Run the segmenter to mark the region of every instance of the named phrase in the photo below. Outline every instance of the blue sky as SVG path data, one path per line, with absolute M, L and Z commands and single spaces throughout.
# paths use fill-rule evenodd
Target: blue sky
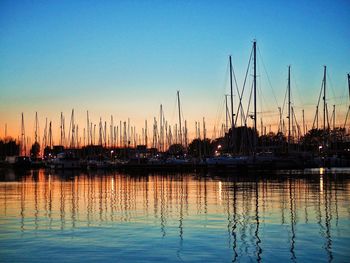
M 234 67 L 239 83 L 243 82 L 253 39 L 257 39 L 260 52 L 278 102 L 282 104 L 286 86 L 287 66 L 292 65 L 295 109 L 310 108 L 310 118 L 319 93 L 324 65 L 328 65 L 330 80 L 329 104 L 339 104 L 339 119 L 348 102 L 344 97 L 347 93 L 346 73 L 350 71 L 350 1 L 4 1 L 0 3 L 0 137 L 3 136 L 3 123 L 8 123 L 10 133 L 18 134 L 21 112 L 25 113 L 27 124 L 31 131 L 35 111 L 38 111 L 42 123 L 46 116 L 58 124 L 60 111 L 64 111 L 68 120 L 69 112 L 74 107 L 84 126 L 85 110 L 90 110 L 97 121 L 100 116 L 106 119 L 112 114 L 119 120 L 129 117 L 137 124 L 158 114 L 159 104 L 163 103 L 166 116 L 173 124 L 177 121 L 174 113 L 176 90 L 181 90 L 184 116 L 191 123 L 206 116 L 210 126 L 221 121 L 217 114 L 220 109 L 224 94 L 228 92 L 227 71 L 228 55 L 232 54 Z M 277 107 L 261 63 L 258 79 L 262 94 L 262 111 L 277 111 Z

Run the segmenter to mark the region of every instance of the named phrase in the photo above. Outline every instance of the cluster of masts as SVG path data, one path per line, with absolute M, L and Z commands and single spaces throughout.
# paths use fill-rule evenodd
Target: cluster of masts
M 171 144 L 179 144 L 187 148 L 189 141 L 187 122 L 182 115 L 179 90 L 177 92 L 178 121 L 175 125 L 171 125 L 165 117 L 162 104 L 160 105 L 159 120 L 154 116 L 152 127 L 151 137 L 146 119 L 142 130 L 137 130 L 135 125 L 131 124 L 130 120 L 115 122 L 113 116 L 111 116 L 109 126 L 101 117 L 98 124 L 91 122 L 88 110 L 86 126 L 81 130 L 74 118 L 74 109 L 72 110 L 67 134 L 64 114 L 61 112 L 60 123 L 60 130 L 59 145 L 69 148 L 78 148 L 89 145 L 99 145 L 105 147 L 115 148 L 134 147 L 138 145 L 155 148 L 162 152 L 166 151 Z M 218 136 L 223 137 L 231 131 L 233 136 L 234 128 L 238 126 L 238 121 L 240 116 L 240 125 L 247 127 L 249 119 L 252 119 L 253 128 L 258 134 L 257 125 L 257 88 L 256 84 L 257 80 L 256 67 L 256 41 L 254 41 L 251 55 L 249 60 L 248 67 L 243 86 L 240 92 L 238 88 L 232 65 L 232 59 L 229 55 L 230 79 L 230 95 L 225 95 L 226 112 L 225 117 L 225 123 L 222 124 Z M 291 71 L 290 65 L 288 68 L 288 82 L 286 94 L 288 115 L 287 118 L 287 125 L 282 117 L 284 109 L 285 101 L 282 107 L 278 107 L 279 117 L 278 132 L 285 135 L 289 144 L 294 143 L 296 138 L 298 143 L 301 136 L 306 134 L 308 129 L 305 124 L 304 111 L 302 109 L 302 124 L 298 123 L 293 106 L 291 104 L 291 83 L 290 79 Z M 317 129 L 322 128 L 325 134 L 330 128 L 330 123 L 333 123 L 333 131 L 335 128 L 335 105 L 333 105 L 333 113 L 329 119 L 326 94 L 326 66 L 324 66 L 324 72 L 321 89 L 316 108 L 312 129 Z M 52 123 L 46 119 L 42 143 L 40 143 L 38 114 L 36 112 L 35 117 L 35 127 L 34 142 L 43 146 L 42 149 L 48 147 L 52 148 L 54 144 L 53 140 Z M 252 88 L 250 92 L 248 105 L 244 111 L 242 100 L 245 90 L 246 81 L 252 58 L 253 58 L 253 77 Z M 26 154 L 27 150 L 26 145 L 30 145 L 29 138 L 25 136 L 24 119 L 22 112 L 20 147 L 21 154 Z M 204 139 L 208 138 L 204 116 L 202 124 L 198 121 L 195 122 L 195 138 Z M 234 110 L 233 93 L 233 82 L 236 82 L 237 94 L 239 99 L 236 114 Z M 320 106 L 321 98 L 323 103 L 323 126 L 319 125 Z M 266 126 L 264 127 L 261 117 L 261 126 L 260 135 L 266 135 Z M 345 118 L 344 129 L 350 112 L 350 104 Z M 348 74 L 349 96 L 350 99 L 350 74 Z M 214 127 L 213 138 L 217 137 L 215 125 Z M 256 149 L 256 140 L 253 144 L 253 153 Z M 230 108 L 229 110 L 227 97 L 230 97 Z M 249 110 L 253 103 L 253 113 Z
M 188 135 L 187 121 L 185 119 L 182 127 L 182 121 L 183 117 L 181 113 L 180 100 L 180 94 L 177 90 L 177 98 L 179 113 L 179 124 L 172 125 L 166 120 L 162 104 L 160 106 L 159 120 L 154 116 L 152 127 L 152 135 L 149 137 L 149 129 L 147 120 L 146 119 L 140 133 L 130 121 L 130 117 L 125 121 L 120 120 L 119 123 L 114 121 L 113 115 L 111 115 L 109 124 L 101 118 L 97 124 L 92 122 L 89 115 L 89 111 L 86 112 L 87 119 L 86 124 L 81 133 L 78 123 L 75 122 L 74 109 L 72 109 L 68 131 L 66 124 L 65 117 L 61 111 L 60 119 L 59 146 L 72 149 L 79 148 L 90 145 L 96 145 L 108 148 L 122 148 L 131 147 L 135 148 L 138 145 L 144 145 L 147 147 L 156 148 L 160 151 L 165 151 L 173 144 L 180 144 L 187 148 L 189 140 Z M 52 126 L 52 121 L 48 121 L 46 117 L 44 132 L 42 139 L 40 141 L 38 115 L 36 111 L 35 116 L 35 125 L 34 142 L 42 146 L 42 150 L 48 146 L 51 150 L 54 145 Z M 22 112 L 21 125 L 21 134 L 19 139 L 20 145 L 20 151 L 22 155 L 27 154 L 27 145 L 30 145 L 30 138 L 25 136 L 24 116 Z M 196 122 L 196 137 L 200 138 L 200 122 Z M 205 138 L 206 134 L 204 117 L 203 120 L 203 133 Z

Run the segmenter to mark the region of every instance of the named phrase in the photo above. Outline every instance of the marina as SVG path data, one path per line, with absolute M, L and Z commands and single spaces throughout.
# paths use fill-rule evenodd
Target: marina
M 18 167 L 30 167 L 29 163 L 22 161 L 32 159 L 33 167 L 49 167 L 55 169 L 76 169 L 80 168 L 99 169 L 174 169 L 222 168 L 227 169 L 247 168 L 252 169 L 273 169 L 331 167 L 350 167 L 350 124 L 348 120 L 350 109 L 350 74 L 347 74 L 349 107 L 342 126 L 336 126 L 335 104 L 331 116 L 328 111 L 327 96 L 327 67 L 323 66 L 323 76 L 321 88 L 311 129 L 305 127 L 304 108 L 302 112 L 302 126 L 298 123 L 292 103 L 291 92 L 291 66 L 288 66 L 288 77 L 286 93 L 283 104 L 278 108 L 279 112 L 277 131 L 267 133 L 261 116 L 261 124 L 259 133 L 257 121 L 258 117 L 257 108 L 257 43 L 254 39 L 245 77 L 245 81 L 250 68 L 253 72 L 251 89 L 247 107 L 243 106 L 244 93 L 246 88 L 246 80 L 240 90 L 237 84 L 232 62 L 233 57 L 229 56 L 230 110 L 227 104 L 227 97 L 225 94 L 225 121 L 222 125 L 221 136 L 217 137 L 215 125 L 213 129 L 212 139 L 208 138 L 205 118 L 203 117 L 202 128 L 200 122 L 195 122 L 195 137 L 190 141 L 188 127 L 181 108 L 180 91 L 176 92 L 176 101 L 178 113 L 178 121 L 173 127 L 167 120 L 161 103 L 158 119 L 154 116 L 152 139 L 150 137 L 146 119 L 142 130 L 142 137 L 137 131 L 136 127 L 131 124 L 129 119 L 116 125 L 112 114 L 109 125 L 100 118 L 98 127 L 90 121 L 89 111 L 86 112 L 86 126 L 83 130 L 83 143 L 79 131 L 79 126 L 75 119 L 74 108 L 72 112 L 67 136 L 65 128 L 65 118 L 62 111 L 60 117 L 60 136 L 58 145 L 53 143 L 52 122 L 46 119 L 43 137 L 40 141 L 38 114 L 35 112 L 34 135 L 34 141 L 29 152 L 27 148 L 28 138 L 25 133 L 24 115 L 21 113 L 21 135 L 15 140 L 5 137 L 2 141 L 1 153 L 4 165 L 14 165 Z M 234 109 L 234 79 L 239 100 L 236 113 Z M 323 125 L 319 124 L 321 118 L 319 110 L 323 101 Z M 285 118 L 282 117 L 285 106 L 288 114 Z M 96 140 L 96 132 L 98 128 L 98 140 Z M 253 112 L 249 110 L 253 103 Z
M 0 5 L 0 262 L 40 263 L 53 262 L 270 262 L 350 262 L 350 89 L 349 0 L 298 1 L 196 1 L 190 0 L 144 1 L 66 1 L 1 0 Z

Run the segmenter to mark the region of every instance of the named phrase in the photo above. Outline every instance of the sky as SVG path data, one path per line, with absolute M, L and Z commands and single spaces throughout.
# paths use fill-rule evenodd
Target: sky
M 64 114 L 68 123 L 72 108 L 81 129 L 86 126 L 86 111 L 89 110 L 92 122 L 98 123 L 100 117 L 108 122 L 112 114 L 117 121 L 129 119 L 140 130 L 146 118 L 152 124 L 153 117 L 159 115 L 159 108 L 162 103 L 166 119 L 173 125 L 177 122 L 176 91 L 180 90 L 182 112 L 191 130 L 195 123 L 205 117 L 208 133 L 225 121 L 224 95 L 229 93 L 228 58 L 231 54 L 239 89 L 242 89 L 245 74 L 254 38 L 258 46 L 258 117 L 264 117 L 264 125 L 276 127 L 278 120 L 278 107 L 282 106 L 287 83 L 287 68 L 291 64 L 292 102 L 300 122 L 301 111 L 305 108 L 307 123 L 311 126 L 323 76 L 323 66 L 327 64 L 327 102 L 331 112 L 332 104 L 336 105 L 337 123 L 342 124 L 349 103 L 346 73 L 350 72 L 350 1 L 342 1 L 175 1 L 14 1 L 0 0 L 0 139 L 3 135 L 7 124 L 7 134 L 16 138 L 20 133 L 21 112 L 24 113 L 27 136 L 33 136 L 35 111 L 38 111 L 41 134 L 44 127 L 45 119 L 52 120 L 54 127 L 54 136 L 58 136 L 60 113 Z M 246 109 L 250 88 L 249 84 L 243 100 Z M 238 102 L 237 91 L 234 98 L 235 109 Z M 253 80 L 249 73 L 248 84 Z

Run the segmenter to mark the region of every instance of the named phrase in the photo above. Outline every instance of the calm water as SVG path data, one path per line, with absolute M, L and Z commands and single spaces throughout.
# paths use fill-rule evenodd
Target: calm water
M 350 175 L 336 173 L 322 174 L 318 171 L 308 175 L 296 174 L 273 175 L 269 174 L 250 175 L 238 174 L 215 176 L 209 174 L 205 176 L 190 173 L 182 174 L 167 174 L 129 175 L 116 172 L 98 173 L 56 173 L 40 170 L 20 174 L 9 171 L 0 173 L 0 262 L 58 262 L 77 261 L 150 262 L 154 261 L 171 262 L 249 262 L 253 261 L 278 262 L 292 261 L 297 262 L 313 261 L 318 262 L 350 262 Z

